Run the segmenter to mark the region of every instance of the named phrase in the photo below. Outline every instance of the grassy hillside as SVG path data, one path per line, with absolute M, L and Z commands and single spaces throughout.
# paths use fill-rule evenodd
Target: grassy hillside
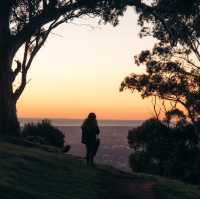
M 200 199 L 200 190 L 196 187 L 187 185 L 173 181 L 165 180 L 150 176 L 142 175 L 133 175 L 127 174 L 106 166 L 99 166 L 95 169 L 86 166 L 83 160 L 59 153 L 50 153 L 38 149 L 19 146 L 2 142 L 0 145 L 0 198 L 3 199 L 80 199 L 105 199 L 109 198 L 122 199 L 128 199 L 132 198 L 137 199 L 147 198 L 147 194 L 149 198 L 164 199 Z

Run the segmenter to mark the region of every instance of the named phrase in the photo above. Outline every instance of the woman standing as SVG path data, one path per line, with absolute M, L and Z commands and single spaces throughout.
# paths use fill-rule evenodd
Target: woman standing
M 94 156 L 96 155 L 100 142 L 100 140 L 96 138 L 98 136 L 100 132 L 97 122 L 96 118 L 96 114 L 94 113 L 89 113 L 88 117 L 86 118 L 81 127 L 82 131 L 82 140 L 81 140 L 84 145 L 85 143 L 86 149 L 86 156 L 87 164 L 94 165 Z

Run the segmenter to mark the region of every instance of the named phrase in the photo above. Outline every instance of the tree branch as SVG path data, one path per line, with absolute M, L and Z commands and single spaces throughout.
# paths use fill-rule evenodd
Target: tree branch
M 17 76 L 21 71 L 22 66 L 21 68 L 21 62 L 18 60 L 16 60 L 17 66 L 13 72 L 12 73 L 11 81 L 14 82 Z
M 14 94 L 14 99 L 17 101 L 21 95 L 25 88 L 27 83 L 27 74 L 28 70 L 29 70 L 34 58 L 45 42 L 49 35 L 52 29 L 56 25 L 56 21 L 58 20 L 55 20 L 49 27 L 46 31 L 40 30 L 40 31 L 34 40 L 35 41 L 30 41 L 26 42 L 25 47 L 23 60 L 22 69 L 21 83 L 19 87 L 16 90 Z M 31 42 L 35 42 L 35 45 L 33 49 L 30 53 L 30 56 L 28 60 L 27 59 L 28 55 L 28 51 L 30 48 L 31 46 L 29 45 L 33 43 Z M 39 40 L 42 39 L 41 41 Z
M 78 10 L 80 11 L 78 15 L 79 16 L 85 14 L 86 12 L 85 13 L 86 8 L 84 8 L 84 0 L 79 0 L 81 1 L 76 1 L 72 3 L 72 1 L 67 2 L 65 5 L 60 7 L 61 8 L 55 8 L 57 7 L 51 8 L 47 7 L 42 13 L 37 16 L 32 18 L 30 23 L 26 24 L 24 28 L 17 34 L 14 37 L 13 35 L 13 40 L 15 51 L 16 52 L 21 45 L 28 39 L 30 39 L 31 36 L 35 34 L 35 31 L 39 29 L 46 24 L 56 19 L 60 18 L 60 16 L 62 16 L 67 13 L 73 12 Z M 65 18 L 64 16 L 65 20 L 67 20 L 66 16 Z M 81 14 L 81 9 L 83 9 L 82 12 Z M 69 17 L 70 18 L 71 18 L 70 14 Z M 74 17 L 76 16 L 75 14 Z

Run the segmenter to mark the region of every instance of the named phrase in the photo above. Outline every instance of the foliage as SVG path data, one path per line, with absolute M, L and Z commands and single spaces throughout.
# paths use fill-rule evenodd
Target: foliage
M 173 46 L 177 46 L 177 44 L 184 45 L 187 47 L 194 45 L 195 46 L 193 42 L 196 42 L 196 40 L 200 35 L 200 30 L 198 25 L 200 20 L 200 16 L 199 12 L 200 10 L 199 6 L 200 4 L 199 0 L 190 0 L 192 1 L 184 0 L 159 0 L 143 1 L 139 0 L 135 1 L 129 1 L 125 1 L 126 5 L 134 6 L 139 15 L 139 20 L 138 22 L 142 29 L 140 35 L 143 36 L 151 35 L 160 41 L 164 43 L 169 43 Z
M 20 128 L 17 118 L 16 104 L 24 90 L 28 82 L 27 78 L 28 72 L 32 64 L 35 57 L 47 40 L 52 31 L 60 25 L 82 17 L 88 18 L 91 17 L 97 17 L 99 21 L 104 23 L 111 22 L 114 26 L 118 24 L 118 16 L 122 16 L 126 8 L 125 6 L 122 6 L 122 0 L 2 0 L 0 8 L 0 85 L 0 103 L 0 132 L 6 134 L 15 135 L 19 135 Z M 16 55 L 19 56 L 19 60 L 15 60 Z
M 145 172 L 153 174 L 175 178 L 192 183 L 200 183 L 200 174 L 199 170 L 200 162 L 200 150 L 199 146 L 200 142 L 199 137 L 199 121 L 194 124 L 188 124 L 184 126 L 178 125 L 180 126 L 171 127 L 167 126 L 162 122 L 156 119 L 151 119 L 146 121 L 140 126 L 129 131 L 128 137 L 128 141 L 131 148 L 134 148 L 135 152 L 130 156 L 130 165 L 133 171 L 140 172 Z
M 140 37 L 149 36 L 153 37 L 158 41 L 151 50 L 145 50 L 135 56 L 135 61 L 138 66 L 145 66 L 146 72 L 142 74 L 131 74 L 122 82 L 120 90 L 128 89 L 139 92 L 143 98 L 150 98 L 155 99 L 153 103 L 156 116 L 158 120 L 161 110 L 165 113 L 164 123 L 157 120 L 151 120 L 147 121 L 141 126 L 130 131 L 128 136 L 129 142 L 136 152 L 130 156 L 131 167 L 136 170 L 177 178 L 194 183 L 200 183 L 200 174 L 198 170 L 200 163 L 199 134 L 200 104 L 200 31 L 199 27 L 200 17 L 200 0 L 194 0 L 190 1 L 184 0 L 163 0 L 139 1 L 126 1 L 128 5 L 134 6 L 139 15 L 138 24 L 141 26 Z M 176 123 L 172 122 L 176 116 Z M 159 112 L 155 107 L 160 107 Z M 149 169 L 146 164 L 150 165 Z
M 123 15 L 125 8 L 120 6 L 121 5 L 119 0 L 114 1 L 102 0 L 89 1 L 81 0 L 73 0 L 75 1 L 67 0 L 20 0 L 10 1 L 4 0 L 1 6 L 9 13 L 4 13 L 4 21 L 7 22 L 7 36 L 9 36 L 9 42 L 10 48 L 13 52 L 13 58 L 17 51 L 23 46 L 24 51 L 22 59 L 17 61 L 16 67 L 13 73 L 12 81 L 16 80 L 16 76 L 21 74 L 21 82 L 18 88 L 15 88 L 15 94 L 14 92 L 15 99 L 18 99 L 23 91 L 26 85 L 26 81 L 27 73 L 32 63 L 34 58 L 47 39 L 52 30 L 64 23 L 67 23 L 73 20 L 82 16 L 99 17 L 100 21 L 106 22 L 110 22 L 114 25 L 118 25 L 118 16 Z
M 157 1 L 152 1 L 148 4 L 142 1 L 137 5 L 135 5 L 139 14 L 139 18 L 138 22 L 141 27 L 140 37 L 152 36 L 158 41 L 155 45 L 152 50 L 145 50 L 135 57 L 135 61 L 138 66 L 146 66 L 146 73 L 142 74 L 132 74 L 124 79 L 121 85 L 121 91 L 127 88 L 133 91 L 138 91 L 143 98 L 152 97 L 158 97 L 161 101 L 161 105 L 164 112 L 174 112 L 175 109 L 183 112 L 185 119 L 189 119 L 192 121 L 198 120 L 200 112 L 199 108 L 200 106 L 200 44 L 199 40 L 200 34 L 199 24 L 200 18 L 199 6 L 200 2 L 196 0 L 191 1 L 169 0 L 161 0 Z M 172 104 L 168 110 L 166 110 L 165 102 L 168 101 Z
M 165 100 L 173 102 L 172 111 L 175 109 L 181 109 L 178 111 L 184 110 L 185 117 L 189 118 L 192 121 L 199 119 L 200 109 L 200 71 L 198 66 L 194 66 L 186 61 L 188 55 L 184 52 L 179 51 L 176 47 L 173 48 L 169 46 L 165 46 L 161 43 L 155 45 L 152 51 L 142 51 L 139 55 L 135 57 L 136 62 L 138 65 L 145 64 L 146 68 L 146 74 L 132 74 L 123 81 L 121 85 L 121 90 L 124 90 L 126 88 L 139 92 L 143 98 L 152 97 L 156 96 L 165 102 Z M 183 58 L 181 61 L 181 57 Z
M 64 140 L 65 136 L 64 135 L 60 130 L 55 127 L 51 125 L 50 121 L 46 120 L 44 120 L 40 123 L 36 123 L 38 124 L 31 123 L 25 124 L 25 125 L 22 131 L 22 136 L 23 136 L 27 139 L 33 142 L 36 142 L 41 144 L 52 145 L 58 147 L 64 147 Z

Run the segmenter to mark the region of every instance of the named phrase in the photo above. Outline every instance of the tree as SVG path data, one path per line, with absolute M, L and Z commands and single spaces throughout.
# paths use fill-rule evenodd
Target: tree
M 192 4 L 188 4 L 187 9 L 183 6 L 180 0 L 172 1 L 168 0 L 152 1 L 153 2 L 148 4 L 140 0 L 2 0 L 0 8 L 0 90 L 0 132 L 7 134 L 18 134 L 19 130 L 19 125 L 16 113 L 16 104 L 26 85 L 26 76 L 35 56 L 47 39 L 51 31 L 58 26 L 64 23 L 84 15 L 95 16 L 101 17 L 104 22 L 110 22 L 114 25 L 117 25 L 118 21 L 118 16 L 122 16 L 127 6 L 134 6 L 140 15 L 140 25 L 144 25 L 143 21 L 151 21 L 160 31 L 161 38 L 163 26 L 172 39 L 171 33 L 174 33 L 173 29 L 168 30 L 171 16 L 166 14 L 164 7 L 166 5 L 176 4 L 179 10 L 179 12 L 175 9 L 169 11 L 176 15 L 184 15 L 184 20 L 190 21 L 190 17 L 195 18 L 195 21 L 192 25 L 198 33 L 198 23 L 199 17 L 195 17 L 199 14 L 199 7 L 197 6 L 198 0 L 192 0 Z M 24 49 L 24 56 L 22 60 L 17 60 L 15 67 L 13 61 L 17 51 L 22 48 Z M 13 90 L 13 85 L 18 75 L 21 75 L 21 81 L 19 87 Z M 178 20 L 182 20 L 182 18 L 178 16 Z M 156 33 L 153 36 L 160 35 Z M 179 34 L 176 38 L 180 38 Z M 193 46 L 195 51 L 196 46 Z M 166 6 L 171 8 L 173 6 Z M 191 36 L 195 38 L 194 34 Z M 145 28 L 141 31 L 144 32 Z
M 156 96 L 163 100 L 165 100 L 173 102 L 171 109 L 173 111 L 178 108 L 185 111 L 186 117 L 193 121 L 197 120 L 200 115 L 200 109 L 199 111 L 200 103 L 200 70 L 187 62 L 182 60 L 180 56 L 184 56 L 183 59 L 187 56 L 186 52 L 184 53 L 173 47 L 167 46 L 164 47 L 159 44 L 154 47 L 152 51 L 142 51 L 135 59 L 138 65 L 145 64 L 146 68 L 146 74 L 132 74 L 123 81 L 121 85 L 121 90 L 127 88 L 132 90 L 136 90 L 140 92 L 143 98 L 152 97 Z M 163 106 L 165 105 L 163 101 Z
M 156 1 L 152 1 L 148 4 L 138 0 L 138 4 L 134 3 L 132 4 L 136 7 L 139 14 L 139 19 L 138 21 L 141 27 L 140 37 L 151 36 L 159 40 L 152 50 L 147 50 L 143 51 L 137 56 L 134 57 L 137 65 L 146 65 L 146 73 L 140 75 L 132 74 L 123 81 L 121 85 L 121 91 L 126 88 L 139 91 L 143 98 L 155 96 L 159 97 L 162 101 L 165 109 L 165 100 L 172 102 L 172 108 L 168 113 L 171 111 L 174 113 L 176 109 L 182 107 L 180 110 L 185 109 L 187 117 L 193 122 L 199 119 L 200 109 L 199 111 L 200 103 L 200 40 L 199 42 L 200 34 L 199 23 L 200 19 L 199 8 L 200 2 L 196 0 L 191 1 L 169 0 L 160 0 Z
M 194 184 L 200 184 L 200 174 L 199 169 L 200 163 L 200 159 L 199 138 L 196 132 L 195 128 L 199 130 L 200 124 L 199 122 L 194 125 L 194 124 L 187 124 L 183 126 L 179 125 L 180 126 L 171 127 L 167 126 L 159 120 L 155 119 L 150 119 L 145 121 L 142 125 L 135 128 L 129 131 L 128 138 L 129 147 L 134 149 L 134 151 L 129 157 L 129 162 L 131 169 L 135 172 L 142 172 L 164 176 L 174 178 Z
M 153 173 L 170 176 L 194 183 L 199 183 L 199 159 L 200 155 L 199 150 L 199 144 L 200 90 L 200 30 L 199 26 L 200 18 L 200 0 L 159 0 L 145 1 L 141 0 L 135 1 L 128 0 L 124 3 L 135 7 L 139 15 L 138 23 L 141 27 L 140 36 L 152 36 L 158 41 L 155 45 L 152 50 L 145 50 L 135 57 L 136 64 L 145 66 L 147 71 L 142 74 L 132 74 L 124 79 L 121 85 L 121 90 L 128 89 L 139 92 L 143 98 L 150 97 L 161 99 L 161 104 L 166 114 L 166 118 L 169 122 L 175 115 L 179 121 L 176 126 L 167 125 L 166 128 L 161 129 L 157 124 L 158 122 L 162 127 L 166 123 L 148 120 L 142 126 L 132 130 L 128 135 L 129 142 L 135 149 L 135 153 L 131 155 L 130 160 L 133 169 Z M 171 106 L 167 110 L 166 100 Z M 155 111 L 156 99 L 153 104 Z M 159 116 L 159 112 L 155 116 Z M 188 123 L 189 119 L 191 123 Z
M 52 30 L 62 24 L 84 15 L 95 17 L 96 16 L 101 17 L 101 20 L 105 22 L 110 22 L 116 25 L 118 21 L 118 17 L 117 16 L 122 14 L 124 8 L 121 8 L 118 1 L 100 0 L 2 0 L 0 8 L 0 134 L 11 134 L 15 135 L 19 134 L 19 125 L 16 112 L 16 104 L 26 85 L 27 81 L 26 79 L 28 71 L 32 63 L 34 58 L 47 39 Z M 23 60 L 17 60 L 14 66 L 14 58 L 19 49 L 23 49 Z M 19 88 L 14 89 L 13 86 L 16 78 L 21 75 Z

